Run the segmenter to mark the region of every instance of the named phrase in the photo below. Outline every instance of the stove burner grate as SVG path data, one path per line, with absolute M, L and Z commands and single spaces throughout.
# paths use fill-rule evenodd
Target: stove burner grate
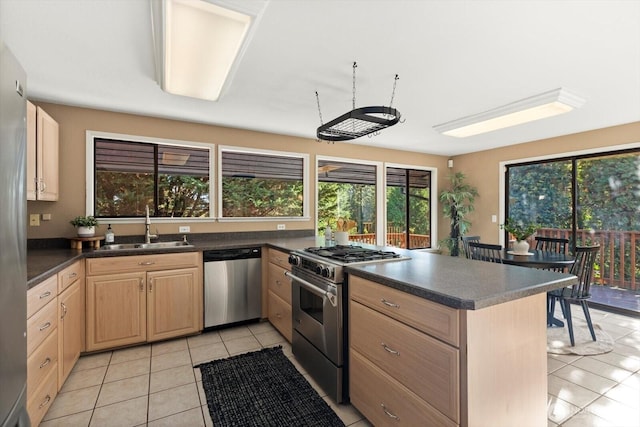
M 401 256 L 393 251 L 384 251 L 372 249 L 368 249 L 358 246 L 336 245 L 338 246 L 326 247 L 313 247 L 305 249 L 305 251 L 322 257 L 338 261 L 345 263 L 349 263 L 380 260 L 398 258 Z

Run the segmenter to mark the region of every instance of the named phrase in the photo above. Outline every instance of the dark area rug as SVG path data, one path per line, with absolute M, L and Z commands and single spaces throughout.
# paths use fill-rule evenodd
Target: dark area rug
M 311 426 L 344 427 L 343 422 L 297 370 L 282 351 L 282 347 L 278 346 L 197 365 L 201 371 L 203 383 L 209 410 L 214 426 Z

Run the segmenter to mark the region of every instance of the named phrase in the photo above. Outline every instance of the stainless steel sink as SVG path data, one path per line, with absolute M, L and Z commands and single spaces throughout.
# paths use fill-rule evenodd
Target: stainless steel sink
M 181 241 L 171 241 L 167 242 L 141 243 L 113 244 L 102 246 L 99 250 L 132 250 L 155 249 L 173 248 L 175 247 L 188 248 L 194 246 L 187 242 Z

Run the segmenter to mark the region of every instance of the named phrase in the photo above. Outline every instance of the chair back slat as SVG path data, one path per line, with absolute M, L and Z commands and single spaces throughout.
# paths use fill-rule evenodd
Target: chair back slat
M 535 237 L 536 245 L 535 249 L 540 250 L 566 254 L 569 243 L 569 239 L 564 238 L 542 237 Z
M 583 246 L 575 248 L 575 261 L 570 270 L 570 273 L 578 277 L 578 283 L 569 288 L 565 288 L 570 292 L 570 298 L 575 299 L 585 299 L 590 297 L 590 286 L 592 282 L 595 260 L 600 248 L 599 244 L 594 246 Z
M 502 246 L 500 245 L 483 243 L 479 242 L 470 242 L 468 243 L 470 254 L 471 259 L 484 261 L 496 263 L 502 263 Z
M 463 251 L 466 257 L 466 258 L 471 259 L 471 253 L 469 249 L 469 242 L 480 242 L 480 236 L 464 236 L 461 238 L 463 246 Z

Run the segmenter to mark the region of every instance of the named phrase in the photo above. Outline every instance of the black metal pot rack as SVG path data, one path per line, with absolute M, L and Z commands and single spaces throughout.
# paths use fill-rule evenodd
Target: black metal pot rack
M 374 106 L 355 108 L 355 97 L 356 93 L 355 78 L 355 70 L 357 67 L 357 63 L 353 62 L 353 89 L 352 110 L 323 125 L 318 92 L 316 91 L 316 97 L 321 126 L 317 127 L 317 136 L 318 140 L 331 141 L 344 141 L 356 139 L 360 137 L 373 134 L 376 135 L 381 130 L 394 125 L 400 121 L 400 112 L 396 109 L 392 107 L 397 81 L 400 77 L 396 74 L 389 106 Z

